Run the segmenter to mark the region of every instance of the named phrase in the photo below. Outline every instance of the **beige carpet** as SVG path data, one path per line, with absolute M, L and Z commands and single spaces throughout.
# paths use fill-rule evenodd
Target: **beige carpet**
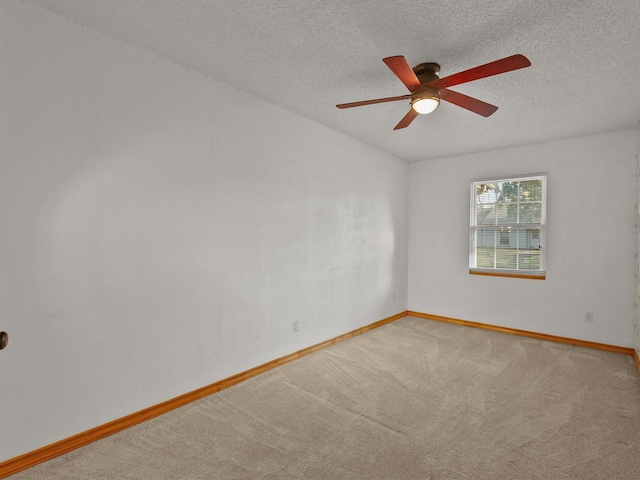
M 284 366 L 158 418 L 8 478 L 14 480 L 37 479 L 121 479 L 142 480 L 185 479 L 426 479 L 436 480 L 597 479 L 640 480 L 640 379 L 632 357 L 425 320 L 407 317 Z

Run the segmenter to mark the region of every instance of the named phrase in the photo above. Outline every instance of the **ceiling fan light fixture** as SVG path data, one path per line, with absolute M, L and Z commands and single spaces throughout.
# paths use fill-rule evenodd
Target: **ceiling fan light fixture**
M 441 99 L 445 101 L 484 117 L 488 117 L 497 111 L 498 107 L 469 96 L 448 89 L 450 87 L 466 83 L 523 68 L 530 66 L 531 62 L 522 54 L 517 54 L 441 78 L 439 77 L 440 65 L 433 62 L 422 63 L 413 68 L 409 66 L 404 56 L 399 55 L 383 58 L 383 61 L 410 92 L 409 94 L 341 104 L 335 106 L 341 109 L 397 101 L 411 100 L 411 108 L 393 129 L 397 130 L 405 128 L 411 124 L 418 115 L 430 113 L 438 107 Z
M 431 90 L 423 90 L 425 91 L 418 92 L 414 94 L 411 103 L 411 108 L 419 114 L 427 114 L 432 112 L 438 107 L 440 100 L 439 96 L 437 91 Z

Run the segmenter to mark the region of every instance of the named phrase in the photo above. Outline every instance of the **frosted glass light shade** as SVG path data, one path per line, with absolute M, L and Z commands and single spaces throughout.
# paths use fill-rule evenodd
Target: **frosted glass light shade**
M 432 112 L 439 106 L 439 100 L 436 96 L 431 98 L 418 98 L 414 100 L 411 104 L 412 108 L 419 114 L 427 114 Z

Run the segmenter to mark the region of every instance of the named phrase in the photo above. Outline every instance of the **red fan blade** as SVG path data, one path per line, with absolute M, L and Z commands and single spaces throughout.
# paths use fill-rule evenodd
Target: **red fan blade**
M 412 93 L 421 87 L 420 81 L 406 61 L 404 56 L 395 56 L 384 58 L 383 61 Z
M 394 128 L 394 130 L 405 128 L 410 125 L 413 120 L 419 115 L 412 107 L 409 111 L 402 119 Z
M 404 96 L 389 97 L 370 100 L 349 103 L 341 104 L 336 105 L 336 107 L 342 109 L 356 107 L 365 105 L 376 104 L 380 103 L 397 101 L 401 100 L 412 99 L 411 95 L 402 95 Z
M 486 64 L 436 80 L 426 84 L 427 87 L 438 89 L 445 88 L 460 84 L 503 73 L 530 66 L 530 62 L 524 55 L 517 54 L 512 56 Z
M 485 117 L 492 115 L 498 108 L 498 107 L 469 96 L 446 89 L 440 89 L 440 99 L 449 102 Z

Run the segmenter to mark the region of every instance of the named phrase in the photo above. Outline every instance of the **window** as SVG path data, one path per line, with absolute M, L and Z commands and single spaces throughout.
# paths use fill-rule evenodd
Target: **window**
M 471 183 L 471 206 L 469 266 L 470 273 L 475 274 L 510 276 L 541 279 L 545 279 L 545 255 L 544 244 L 546 220 L 546 174 L 477 181 Z

